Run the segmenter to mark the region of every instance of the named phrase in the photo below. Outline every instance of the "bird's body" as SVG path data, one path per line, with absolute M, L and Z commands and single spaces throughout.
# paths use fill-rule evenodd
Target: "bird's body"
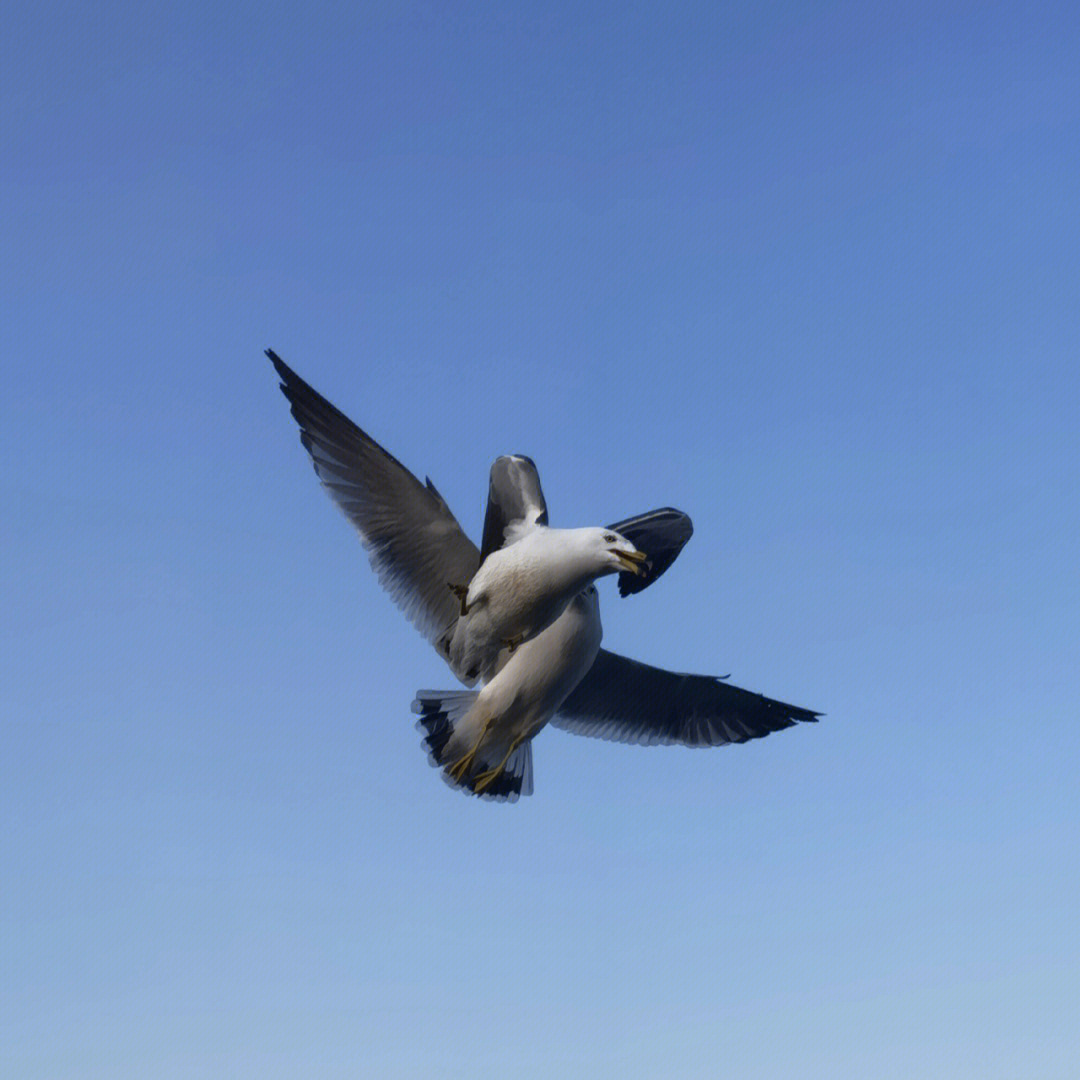
M 448 781 L 479 794 L 498 794 L 509 781 L 519 782 L 521 794 L 531 791 L 531 739 L 546 725 L 589 670 L 600 648 L 602 630 L 596 586 L 591 584 L 577 593 L 550 626 L 502 659 L 501 665 L 480 691 L 471 693 L 420 691 L 413 704 L 433 764 L 441 766 Z
M 536 637 L 558 620 L 569 604 L 596 577 L 624 571 L 644 558 L 627 539 L 603 529 L 556 529 L 536 525 L 486 557 L 468 587 L 461 615 L 450 643 L 449 663 L 460 679 L 470 686 L 478 677 L 487 682 L 499 667 L 500 655 Z
M 531 739 L 547 722 L 577 734 L 649 745 L 716 746 L 756 739 L 801 722 L 813 722 L 819 714 L 735 687 L 715 677 L 667 672 L 601 649 L 601 626 L 594 578 L 617 571 L 622 596 L 638 592 L 659 578 L 678 556 L 693 531 L 688 516 L 666 507 L 603 529 L 551 529 L 535 465 L 524 455 L 500 456 L 492 466 L 481 548 L 472 543 L 430 480 L 422 482 L 272 353 L 268 350 L 320 481 L 358 532 L 381 584 L 463 683 L 484 679 L 482 690 L 420 692 L 413 704 L 430 758 L 456 787 L 489 798 L 511 800 L 531 791 Z

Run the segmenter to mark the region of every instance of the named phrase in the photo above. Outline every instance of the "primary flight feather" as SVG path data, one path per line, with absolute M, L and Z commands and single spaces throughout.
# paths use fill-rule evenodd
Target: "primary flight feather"
M 534 462 L 520 454 L 499 457 L 492 467 L 481 549 L 473 545 L 430 480 L 422 482 L 289 368 L 273 351 L 267 350 L 320 481 L 359 533 L 381 585 L 466 685 L 482 680 L 481 690 L 418 692 L 413 706 L 429 757 L 451 785 L 486 798 L 511 801 L 532 791 L 531 740 L 548 722 L 578 734 L 649 745 L 717 746 L 761 737 L 801 721 L 815 721 L 819 714 L 735 687 L 716 677 L 668 672 L 603 650 L 596 577 L 617 572 L 622 596 L 649 586 L 667 570 L 693 532 L 689 517 L 668 507 L 600 529 L 552 529 Z

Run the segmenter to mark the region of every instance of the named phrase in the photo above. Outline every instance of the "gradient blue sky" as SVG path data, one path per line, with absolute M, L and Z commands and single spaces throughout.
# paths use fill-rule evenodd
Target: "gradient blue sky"
M 1080 27 L 1074 4 L 120 4 L 40 3 L 7 10 L 2 49 L 2 458 L 0 1072 L 14 1080 L 656 1077 L 1061 1080 L 1078 1075 L 1080 996 L 1080 725 L 1080 507 Z M 489 461 L 514 450 L 538 460 L 555 523 L 596 524 L 669 503 L 693 515 L 697 535 L 659 586 L 626 602 L 602 588 L 607 646 L 668 667 L 705 672 L 828 713 L 821 723 L 722 751 L 627 748 L 546 731 L 536 740 L 536 795 L 507 807 L 452 794 L 426 765 L 408 706 L 416 688 L 453 684 L 439 660 L 382 595 L 350 530 L 319 489 L 262 349 L 270 345 L 405 463 L 436 482 L 468 531 L 479 536 Z

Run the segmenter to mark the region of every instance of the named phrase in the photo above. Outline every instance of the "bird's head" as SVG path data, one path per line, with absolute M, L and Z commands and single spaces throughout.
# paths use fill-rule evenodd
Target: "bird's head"
M 645 573 L 647 556 L 636 548 L 630 541 L 616 532 L 606 528 L 588 528 L 579 530 L 581 545 L 588 553 L 598 570 L 597 576 L 628 571 L 640 576 Z

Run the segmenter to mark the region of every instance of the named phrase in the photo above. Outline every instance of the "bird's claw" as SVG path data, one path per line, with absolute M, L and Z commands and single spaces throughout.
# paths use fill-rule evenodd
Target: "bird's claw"
M 477 750 L 475 748 L 446 769 L 448 775 L 457 783 L 461 782 L 472 764 Z
M 474 794 L 482 794 L 494 781 L 500 775 L 503 770 L 501 766 L 500 767 L 486 770 L 477 775 L 474 780 L 473 788 Z

